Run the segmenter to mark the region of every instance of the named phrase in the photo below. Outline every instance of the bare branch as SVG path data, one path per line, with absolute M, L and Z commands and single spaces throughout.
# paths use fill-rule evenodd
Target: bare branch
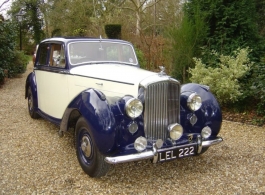
M 110 4 L 116 8 L 121 9 L 127 9 L 132 11 L 136 11 L 135 10 L 129 7 L 124 7 L 120 6 L 127 0 L 124 0 L 124 1 L 119 4 L 121 5 L 116 5 L 113 3 L 109 2 Z
M 139 6 L 139 10 L 142 6 L 143 8 L 143 6 L 147 1 L 148 0 L 144 0 L 143 3 Z
M 142 29 L 143 31 L 149 28 L 156 26 L 164 26 L 161 24 L 153 24 L 149 25 Z
M 6 0 L 0 5 L 0 9 L 1 9 L 3 5 L 9 2 L 11 0 Z M 4 8 L 3 10 L 5 10 Z
M 145 8 L 141 11 L 143 11 L 151 7 L 152 7 L 160 1 L 162 0 L 156 0 L 156 2 L 148 6 L 144 7 Z

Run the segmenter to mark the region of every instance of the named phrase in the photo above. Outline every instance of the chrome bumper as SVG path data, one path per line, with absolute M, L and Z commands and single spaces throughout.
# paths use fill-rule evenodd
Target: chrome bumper
M 158 150 L 154 145 L 153 150 L 154 151 L 147 151 L 139 153 L 126 155 L 122 156 L 110 157 L 106 157 L 105 160 L 107 163 L 112 164 L 116 164 L 129 162 L 142 160 L 147 159 L 154 159 L 154 163 L 157 161 L 155 161 L 157 158 L 157 153 L 159 152 L 159 148 Z M 213 140 L 209 140 L 203 141 L 202 140 L 200 136 L 198 136 L 197 145 L 198 145 L 197 154 L 200 154 L 203 147 L 210 147 L 210 146 L 218 144 L 224 140 L 220 137 L 217 137 L 217 138 Z M 179 147 L 180 146 L 176 146 L 172 147 L 166 149 L 168 150 L 173 150 Z M 183 145 L 180 147 L 185 147 L 185 145 Z M 165 150 L 164 148 L 163 150 Z

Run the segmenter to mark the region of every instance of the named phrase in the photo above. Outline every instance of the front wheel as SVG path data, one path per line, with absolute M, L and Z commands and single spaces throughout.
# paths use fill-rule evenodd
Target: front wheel
M 27 94 L 28 102 L 28 107 L 29 115 L 32 117 L 30 118 L 36 119 L 41 117 L 34 111 L 34 99 L 32 93 L 32 91 L 30 87 L 28 87 L 28 96 Z
M 75 130 L 75 138 L 76 154 L 80 165 L 85 173 L 89 175 L 91 177 L 99 177 L 104 176 L 108 172 L 109 168 L 110 165 L 108 164 L 104 161 L 104 157 L 99 151 L 96 145 L 94 140 L 93 135 L 86 121 L 83 117 L 80 117 L 77 122 Z

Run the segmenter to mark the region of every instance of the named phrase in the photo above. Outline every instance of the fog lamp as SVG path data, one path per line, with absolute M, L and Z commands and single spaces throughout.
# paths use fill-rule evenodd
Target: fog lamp
M 128 129 L 131 134 L 133 134 L 138 130 L 138 126 L 136 122 L 133 122 L 128 125 Z
M 168 129 L 170 134 L 170 138 L 174 140 L 178 140 L 182 135 L 183 133 L 183 129 L 181 125 L 177 123 L 173 124 L 172 124 L 168 126 Z
M 147 145 L 147 139 L 141 136 L 142 137 L 138 137 L 135 141 L 134 144 L 134 148 L 139 152 L 140 152 L 146 149 Z
M 187 103 L 188 107 L 193 111 L 196 111 L 200 109 L 202 105 L 202 101 L 200 96 L 198 94 L 194 93 L 192 93 L 188 98 Z
M 207 126 L 203 128 L 201 132 L 201 134 L 202 138 L 206 139 L 210 137 L 212 132 L 211 128 L 208 126 Z

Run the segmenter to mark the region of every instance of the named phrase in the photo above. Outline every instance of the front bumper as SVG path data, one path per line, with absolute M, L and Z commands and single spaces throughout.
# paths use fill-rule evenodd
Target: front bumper
M 176 146 L 164 149 L 157 149 L 155 145 L 154 145 L 152 151 L 146 151 L 139 153 L 126 155 L 122 156 L 110 157 L 106 157 L 105 160 L 107 163 L 112 164 L 116 164 L 129 162 L 142 160 L 147 159 L 153 159 L 153 163 L 156 163 L 157 161 L 157 154 L 161 151 L 169 150 L 173 150 L 179 147 L 184 147 L 187 145 Z M 203 141 L 201 138 L 201 136 L 198 136 L 197 141 L 197 153 L 195 154 L 200 154 L 202 150 L 202 148 L 206 148 L 211 146 L 214 145 L 218 144 L 224 140 L 220 137 L 218 137 L 216 138 L 211 140 L 207 140 Z

